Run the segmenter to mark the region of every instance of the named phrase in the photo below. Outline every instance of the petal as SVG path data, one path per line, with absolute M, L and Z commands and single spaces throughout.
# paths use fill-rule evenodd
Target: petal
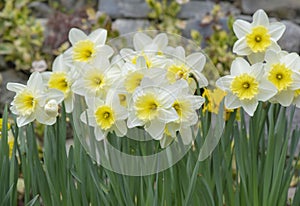
M 97 141 L 101 141 L 101 140 L 105 139 L 105 136 L 102 130 L 101 130 L 97 125 L 94 130 L 94 134 Z
M 56 115 L 55 117 L 47 115 L 47 113 L 41 108 L 37 108 L 37 110 L 35 114 L 36 114 L 36 120 L 42 124 L 49 125 L 53 125 L 56 121 Z
M 144 125 L 144 122 L 137 118 L 135 114 L 133 113 L 135 112 L 131 112 L 128 117 L 127 124 L 128 128 L 132 128 L 137 126 L 141 126 Z
M 115 131 L 117 136 L 120 137 L 125 136 L 127 132 L 127 127 L 125 121 L 116 121 L 115 126 Z
M 160 144 L 161 148 L 165 148 L 173 142 L 174 138 L 172 138 L 172 137 L 168 135 L 164 135 L 162 139 L 160 139 Z
M 257 98 L 259 101 L 263 101 L 263 102 L 267 101 L 273 97 L 275 94 L 276 96 L 277 91 L 276 87 L 270 82 L 266 80 L 264 80 L 260 82 L 259 87 L 259 92 L 257 96 Z
M 166 123 L 174 121 L 178 119 L 178 116 L 176 111 L 173 107 L 169 109 L 161 109 L 158 111 L 158 115 L 157 119 L 158 119 L 162 122 Z
M 145 130 L 149 133 L 152 138 L 156 140 L 160 140 L 163 136 L 165 125 L 163 122 L 157 121 L 151 121 L 149 125 L 145 126 Z
M 253 116 L 254 113 L 258 105 L 258 101 L 255 99 L 251 99 L 253 100 L 242 101 L 242 105 L 243 109 L 247 112 L 245 113 L 248 113 L 248 115 Z
M 269 33 L 272 39 L 275 39 L 273 40 L 278 41 L 282 36 L 285 31 L 286 27 L 283 23 L 277 22 L 273 22 L 275 23 L 271 23 L 269 27 Z
M 65 66 L 63 62 L 63 56 L 62 54 L 58 56 L 57 56 L 54 61 L 52 66 L 52 70 L 53 72 L 57 71 L 61 71 L 65 70 L 63 69 Z
M 29 115 L 31 116 L 18 116 L 17 119 L 17 123 L 18 127 L 21 127 L 26 125 L 31 122 L 35 119 L 35 115 L 33 114 Z
M 167 47 L 168 43 L 168 38 L 166 34 L 164 33 L 162 33 L 158 35 L 153 39 L 153 43 L 157 45 L 158 47 L 158 49 L 162 50 Z
M 140 51 L 144 50 L 145 46 L 146 46 L 152 43 L 152 38 L 151 38 L 147 35 L 143 33 L 139 32 L 135 34 L 133 38 L 133 42 L 134 48 L 136 51 Z
M 18 83 L 14 83 L 8 82 L 6 88 L 10 91 L 12 91 L 17 93 L 25 89 L 26 87 L 25 85 Z
M 297 53 L 290 53 L 290 54 L 283 56 L 280 60 L 280 62 L 286 65 L 286 67 L 290 68 L 291 69 L 295 69 L 293 68 L 297 65 L 297 63 L 299 56 Z M 296 69 L 300 69 L 298 68 L 294 68 Z
M 181 63 L 181 64 L 185 62 L 185 51 L 183 47 L 179 46 L 175 48 L 175 52 L 173 54 L 169 54 L 171 55 L 176 58 L 175 59 L 175 60 L 180 63 Z
M 38 91 L 42 91 L 44 90 L 44 86 L 42 77 L 40 73 L 39 72 L 35 72 L 31 74 L 27 83 L 28 88 L 32 90 L 33 92 Z
M 216 82 L 216 86 L 225 91 L 230 91 L 230 87 L 231 83 L 234 78 L 233 76 L 228 75 L 223 77 L 222 77 L 217 80 Z
M 243 20 L 236 20 L 233 25 L 233 28 L 234 32 L 238 39 L 239 39 L 245 36 L 249 33 L 250 33 L 252 28 L 251 29 L 251 25 L 250 23 Z
M 265 52 L 259 52 L 255 53 L 252 53 L 247 56 L 248 59 L 251 64 L 254 64 L 259 63 L 264 61 L 265 56 Z
M 244 59 L 239 57 L 237 57 L 232 63 L 230 71 L 231 75 L 236 76 L 246 73 L 249 73 L 251 70 L 249 63 Z
M 290 106 L 293 100 L 294 96 L 294 91 L 288 90 L 287 91 L 283 91 L 279 93 L 274 97 L 281 105 L 285 107 Z
M 189 127 L 181 127 L 179 131 L 182 139 L 182 141 L 184 145 L 188 145 L 192 142 L 193 138 L 191 137 L 193 137 L 192 133 L 192 129 Z
M 198 52 L 196 53 L 190 54 L 190 55 L 186 57 L 186 61 L 188 66 L 192 68 L 194 70 L 196 70 L 200 72 L 203 70 L 206 60 L 206 58 L 202 53 Z
M 260 9 L 254 13 L 253 17 L 253 21 L 252 25 L 255 26 L 261 25 L 267 27 L 269 27 L 269 20 L 267 14 L 261 9 Z
M 108 58 L 112 56 L 114 52 L 114 50 L 112 49 L 113 48 L 107 45 L 103 45 L 101 46 L 97 49 L 97 54 L 95 55 L 102 57 L 106 57 Z
M 83 40 L 87 38 L 87 36 L 84 32 L 79 29 L 75 28 L 72 28 L 69 32 L 69 40 L 71 43 L 73 45 L 78 42 L 78 41 Z
M 235 42 L 234 46 L 233 47 L 233 52 L 239 55 L 243 56 L 251 54 L 252 52 L 251 50 L 246 43 L 245 37 L 243 37 L 241 38 Z
M 252 74 L 256 79 L 260 79 L 264 76 L 264 72 L 265 72 L 263 67 L 263 63 L 257 63 L 251 66 L 250 74 Z
M 237 97 L 231 93 L 230 93 L 226 95 L 225 98 L 225 107 L 228 109 L 235 109 L 240 107 L 241 105 L 241 101 L 237 98 L 239 97 Z
M 104 45 L 106 41 L 107 33 L 108 32 L 104 29 L 99 28 L 99 29 L 96 30 L 91 33 L 88 37 L 89 39 L 97 45 Z
M 64 100 L 65 104 L 66 111 L 67 113 L 71 113 L 73 111 L 74 105 L 73 98 L 74 98 L 73 94 L 69 94 L 67 98 Z
M 267 63 L 271 65 L 279 62 L 280 58 L 278 52 L 277 52 L 273 50 L 269 50 L 267 51 L 266 51 L 265 55 L 265 59 Z

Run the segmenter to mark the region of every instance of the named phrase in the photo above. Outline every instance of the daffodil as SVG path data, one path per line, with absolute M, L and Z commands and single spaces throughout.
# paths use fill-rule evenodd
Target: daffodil
M 272 99 L 272 101 L 280 103 L 283 106 L 289 106 L 293 101 L 296 94 L 297 97 L 297 92 L 300 88 L 300 73 L 298 70 L 299 55 L 295 53 L 278 52 L 272 51 L 268 51 L 266 54 L 266 67 L 265 65 L 267 79 L 276 87 L 278 91 L 276 95 Z
M 200 88 L 208 85 L 208 82 L 204 75 L 201 73 L 203 69 L 206 62 L 206 58 L 203 54 L 199 52 L 193 53 L 187 56 L 186 57 L 185 51 L 183 47 L 179 46 L 180 47 L 176 47 L 172 53 L 172 60 L 167 66 L 167 80 L 172 84 L 181 79 L 183 79 L 188 82 L 191 88 L 194 88 L 198 85 L 195 85 L 196 83 L 192 77 L 192 75 L 196 78 L 197 82 L 197 83 Z
M 7 89 L 11 91 L 16 92 L 14 99 L 11 104 L 11 110 L 17 117 L 17 126 L 21 127 L 35 120 L 35 119 L 39 122 L 48 125 L 54 124 L 55 118 L 48 118 L 49 116 L 43 107 L 46 105 L 48 99 L 56 99 L 58 104 L 63 99 L 58 97 L 64 95 L 58 91 L 46 92 L 46 87 L 44 86 L 42 76 L 38 72 L 34 72 L 30 77 L 26 85 L 21 84 L 17 83 L 7 83 Z
M 55 89 L 63 93 L 64 95 L 64 101 L 67 113 L 71 113 L 73 111 L 74 103 L 74 94 L 72 90 L 72 86 L 74 81 L 79 77 L 78 73 L 68 66 L 65 62 L 63 58 L 63 55 L 60 55 L 54 60 L 52 68 L 52 72 L 45 72 L 42 74 L 43 78 L 43 81 L 46 82 L 47 87 L 51 89 Z
M 120 53 L 123 59 L 127 62 L 129 62 L 133 64 L 136 64 L 139 57 L 143 57 L 145 59 L 147 68 L 162 68 L 167 64 L 168 60 L 165 56 L 164 52 L 167 47 L 168 43 L 168 39 L 167 35 L 163 33 L 156 36 L 153 39 L 149 36 L 143 33 L 138 32 L 134 35 L 133 39 L 133 43 L 134 49 L 125 48 L 120 51 Z
M 91 34 L 87 35 L 82 31 L 76 28 L 72 28 L 69 33 L 69 41 L 71 42 L 72 46 L 65 54 L 65 58 L 71 61 L 72 62 L 79 63 L 85 65 L 86 63 L 90 63 L 94 61 L 99 56 L 108 58 L 112 56 L 113 52 L 113 50 L 110 46 L 106 45 L 107 31 L 104 29 L 98 29 L 92 32 Z
M 121 78 L 120 73 L 114 71 L 116 67 L 111 67 L 109 60 L 105 58 L 98 57 L 93 64 L 89 65 L 87 65 L 85 70 L 76 80 L 72 85 L 72 91 L 76 94 L 78 94 L 85 97 L 86 98 L 92 98 L 97 97 L 105 99 L 106 94 L 107 92 L 114 83 Z
M 230 75 L 224 76 L 217 80 L 216 84 L 220 89 L 224 90 L 227 94 L 225 98 L 225 107 L 228 109 L 235 109 L 241 107 L 252 117 L 258 105 L 258 101 L 267 101 L 275 95 L 277 91 L 276 87 L 264 77 L 264 71 L 262 63 L 257 63 L 251 66 L 249 64 L 247 61 L 241 58 L 236 58 L 238 59 L 234 60 L 231 66 Z
M 127 123 L 128 128 L 132 128 L 138 126 L 144 126 L 145 130 L 150 134 L 152 138 L 158 140 L 162 138 L 163 136 L 165 125 L 170 122 L 177 120 L 178 116 L 176 111 L 173 106 L 173 104 L 176 98 L 173 94 L 177 89 L 174 87 L 162 87 L 158 86 L 152 81 L 146 78 L 144 78 L 141 83 L 141 85 L 135 91 L 132 96 L 129 107 L 129 115 Z
M 93 127 L 94 127 L 94 131 L 95 137 L 98 141 L 104 140 L 109 132 L 115 132 L 117 136 L 123 136 L 127 134 L 127 129 L 125 121 L 128 115 L 126 108 L 120 105 L 120 103 L 117 98 L 118 97 L 113 90 L 107 92 L 106 101 L 96 98 L 92 101 L 87 102 L 88 108 L 86 111 L 81 114 L 80 119 L 85 123 Z
M 181 138 L 183 143 L 187 145 L 187 144 L 191 143 L 192 139 L 192 131 L 191 126 L 195 125 L 198 121 L 198 116 L 197 111 L 202 105 L 206 100 L 202 97 L 189 94 L 189 90 L 188 85 L 185 81 L 181 80 L 176 83 L 177 91 L 172 95 L 176 95 L 176 98 L 172 105 L 178 115 L 178 119 L 174 121 L 169 123 L 166 125 L 164 138 L 168 139 L 171 137 L 176 138 L 176 131 L 179 131 Z M 167 140 L 163 139 L 161 141 L 161 146 Z
M 259 10 L 254 13 L 253 18 L 253 22 L 251 23 L 247 22 L 243 20 L 239 20 L 235 21 L 233 25 L 233 29 L 238 39 L 235 43 L 233 48 L 233 52 L 239 55 L 248 56 L 249 60 L 254 63 L 264 60 L 265 52 L 270 49 L 275 50 L 281 50 L 277 43 L 283 34 L 285 30 L 285 25 L 279 22 L 274 22 L 270 23 L 267 14 L 263 10 Z

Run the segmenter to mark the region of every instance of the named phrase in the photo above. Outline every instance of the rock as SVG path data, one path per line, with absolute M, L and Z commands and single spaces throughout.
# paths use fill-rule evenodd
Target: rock
M 128 1 L 122 0 L 123 1 L 115 0 L 100 0 L 99 4 L 98 5 L 98 10 L 107 14 L 113 19 L 122 18 L 148 18 L 149 8 L 148 6 L 144 0 L 126 0 Z
M 255 12 L 255 11 L 259 9 L 263 9 L 266 11 L 274 11 L 279 9 L 280 10 L 284 8 L 300 9 L 300 1 L 298 0 L 255 0 L 240 0 L 243 13 L 251 14 Z
M 122 35 L 129 33 L 134 32 L 139 30 L 148 28 L 150 25 L 149 21 L 145 20 L 141 20 L 127 19 L 118 19 L 112 23 L 112 28 L 118 30 L 121 36 Z
M 0 97 L 0 114 L 2 114 L 4 107 L 5 104 L 9 104 L 13 99 L 13 98 L 15 95 L 15 93 L 7 90 L 6 87 L 7 83 L 10 82 L 14 82 L 19 83 L 26 84 L 27 80 L 28 80 L 28 76 L 21 72 L 13 69 L 9 69 L 2 72 L 1 73 L 3 80 L 0 89 L 1 94 Z
M 293 23 L 290 21 L 282 21 L 286 26 L 286 30 L 282 37 L 278 42 L 282 49 L 291 52 L 295 52 L 299 53 L 300 51 L 300 43 L 299 39 L 300 35 L 300 26 L 296 25 L 298 24 Z
M 32 10 L 32 14 L 36 17 L 41 18 L 45 18 L 49 16 L 53 13 L 53 9 L 48 5 L 42 2 L 34 1 L 29 4 L 29 8 Z

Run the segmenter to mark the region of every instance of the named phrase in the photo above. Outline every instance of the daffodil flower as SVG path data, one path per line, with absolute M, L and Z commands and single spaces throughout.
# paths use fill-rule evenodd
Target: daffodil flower
M 87 65 L 85 70 L 76 80 L 72 85 L 72 91 L 76 94 L 78 94 L 85 97 L 86 99 L 89 98 L 99 97 L 100 98 L 105 99 L 106 94 L 107 92 L 113 84 L 119 80 L 121 76 L 121 73 L 115 72 L 115 67 L 111 67 L 109 60 L 105 58 L 98 57 L 93 64 L 89 65 Z
M 97 97 L 92 101 L 87 102 L 88 108 L 86 111 L 81 114 L 80 119 L 85 123 L 93 127 L 94 127 L 94 132 L 96 140 L 100 141 L 106 138 L 107 134 L 110 132 L 115 132 L 117 136 L 121 137 L 122 136 L 126 135 L 127 131 L 125 120 L 127 119 L 128 113 L 125 107 L 121 106 L 118 100 L 117 101 L 118 96 L 116 94 L 114 90 L 108 92 L 105 102 Z
M 268 51 L 265 58 L 266 60 L 266 67 L 265 65 L 267 79 L 276 87 L 278 91 L 276 95 L 271 99 L 273 102 L 277 102 L 284 106 L 289 106 L 293 101 L 295 96 L 300 88 L 300 74 L 298 66 L 299 66 L 299 55 L 295 53 Z
M 176 139 L 176 132 L 179 131 L 181 138 L 183 143 L 187 145 L 187 144 L 191 143 L 192 139 L 192 131 L 191 126 L 197 124 L 198 120 L 198 115 L 196 111 L 200 108 L 205 101 L 204 97 L 189 94 L 189 90 L 188 85 L 185 81 L 181 80 L 176 83 L 178 89 L 176 93 L 172 93 L 177 96 L 175 100 L 171 106 L 177 111 L 178 119 L 174 121 L 167 124 L 165 130 L 165 134 L 163 139 L 161 139 L 161 146 L 165 143 L 169 143 L 169 141 L 166 141 L 165 138 L 170 140 L 170 137 Z
M 263 10 L 259 10 L 254 13 L 253 18 L 253 22 L 251 23 L 247 22 L 243 20 L 239 20 L 235 21 L 233 25 L 233 29 L 238 39 L 235 43 L 233 48 L 233 52 L 239 55 L 244 56 L 248 56 L 249 60 L 254 63 L 259 62 L 264 60 L 265 52 L 270 49 L 275 50 L 281 50 L 277 43 L 283 34 L 285 30 L 285 25 L 279 22 L 270 23 L 267 14 Z
M 172 84 L 181 79 L 182 79 L 186 80 L 189 84 L 191 88 L 195 89 L 197 85 L 194 84 L 198 84 L 200 88 L 208 85 L 208 81 L 202 73 L 202 71 L 206 62 L 206 58 L 203 54 L 199 52 L 193 53 L 187 56 L 186 57 L 185 51 L 183 47 L 179 46 L 180 47 L 176 47 L 172 53 L 172 60 L 167 67 L 167 77 L 168 81 Z M 197 83 L 193 81 L 195 80 L 190 76 L 193 75 L 197 79 Z
M 249 64 L 247 61 L 241 58 L 236 58 L 238 59 L 234 60 L 231 66 L 230 75 L 224 76 L 217 80 L 216 85 L 227 93 L 225 97 L 225 107 L 228 109 L 235 109 L 241 107 L 252 117 L 258 105 L 258 101 L 266 101 L 273 97 L 277 92 L 276 87 L 264 77 L 264 71 L 262 63 L 258 63 L 251 66 Z
M 71 61 L 72 62 L 84 64 L 94 62 L 95 58 L 99 56 L 108 58 L 112 56 L 114 52 L 112 48 L 110 46 L 106 45 L 107 31 L 104 29 L 98 29 L 94 31 L 89 35 L 87 35 L 82 31 L 76 28 L 72 28 L 69 33 L 69 41 L 71 42 L 72 46 L 66 53 L 65 51 L 65 58 Z
M 172 106 L 176 98 L 173 94 L 177 88 L 173 86 L 174 87 L 164 87 L 156 86 L 157 84 L 147 78 L 144 78 L 141 83 L 141 85 L 135 91 L 132 96 L 132 99 L 129 103 L 129 115 L 127 123 L 128 128 L 132 128 L 138 126 L 144 126 L 145 130 L 153 137 L 151 138 L 158 140 L 162 138 L 164 132 L 165 124 L 177 120 L 178 116 L 176 111 Z
M 14 99 L 11 104 L 11 110 L 17 117 L 17 126 L 21 127 L 35 120 L 36 120 L 43 124 L 50 125 L 54 124 L 56 120 L 56 116 L 49 116 L 43 107 L 46 105 L 48 99 L 53 99 L 57 100 L 57 104 L 61 102 L 63 98 L 63 94 L 58 91 L 53 91 L 47 92 L 43 82 L 42 76 L 38 72 L 34 72 L 30 77 L 26 85 L 21 84 L 17 83 L 7 83 L 7 89 L 11 91 L 16 92 Z
M 156 36 L 153 39 L 147 35 L 143 33 L 136 33 L 133 38 L 133 43 L 134 49 L 125 48 L 120 51 L 120 53 L 122 57 L 126 62 L 130 62 L 131 63 L 136 64 L 139 57 L 143 57 L 144 58 L 146 62 L 147 68 L 162 68 L 167 64 L 168 60 L 169 59 L 165 58 L 164 52 L 168 44 L 168 40 L 167 35 L 163 33 Z
M 77 72 L 73 70 L 66 64 L 63 58 L 63 55 L 60 55 L 54 60 L 52 68 L 52 72 L 46 72 L 42 73 L 44 83 L 45 81 L 47 86 L 47 87 L 51 89 L 55 89 L 58 90 L 64 94 L 64 101 L 67 113 L 71 113 L 73 111 L 74 103 L 74 94 L 71 88 L 73 83 L 78 77 L 79 76 Z

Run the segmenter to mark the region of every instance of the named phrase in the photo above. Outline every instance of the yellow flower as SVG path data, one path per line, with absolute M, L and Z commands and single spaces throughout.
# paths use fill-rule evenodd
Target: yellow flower
M 115 116 L 114 112 L 112 108 L 106 105 L 102 105 L 97 108 L 94 115 L 95 115 L 96 123 L 102 128 L 100 129 L 106 130 L 111 128 L 111 127 L 115 122 Z
M 136 113 L 137 117 L 143 121 L 150 121 L 157 117 L 159 108 L 161 107 L 161 105 L 159 101 L 153 93 L 146 93 L 148 94 L 141 95 L 136 101 L 135 105 Z
M 271 44 L 271 37 L 267 28 L 263 26 L 257 26 L 253 28 L 252 27 L 252 32 L 246 35 L 246 40 L 247 44 L 253 52 L 264 52 Z
M 83 62 L 87 62 L 91 60 L 94 57 L 96 52 L 95 45 L 92 41 L 88 40 L 83 40 L 76 42 L 76 43 L 73 47 L 73 59 L 74 61 Z
M 226 92 L 218 88 L 217 88 L 213 90 L 205 89 L 202 95 L 204 97 L 207 99 L 207 104 L 206 102 L 203 107 L 203 111 L 204 113 L 207 109 L 210 112 L 217 114 L 218 113 L 220 104 L 226 95 Z
M 244 99 L 250 100 L 254 98 L 258 93 L 258 83 L 254 77 L 248 74 L 242 74 L 240 75 L 235 77 L 231 83 L 230 88 L 233 94 L 237 95 L 237 97 L 241 100 L 246 100 Z
M 69 79 L 68 81 L 67 73 L 63 71 L 56 71 L 58 72 L 53 72 L 50 77 L 48 83 L 48 87 L 51 88 L 56 89 L 64 93 L 65 97 L 69 96 L 70 88 L 71 85 Z
M 171 84 L 176 82 L 177 80 L 182 79 L 188 80 L 190 72 L 190 70 L 187 66 L 183 64 L 179 65 L 174 64 L 170 66 L 169 66 L 167 70 L 167 78 Z
M 272 65 L 268 75 L 268 80 L 272 82 L 276 87 L 279 90 L 277 91 L 287 90 L 289 86 L 293 83 L 292 74 L 292 70 L 286 67 L 286 65 L 278 63 L 273 65 Z

